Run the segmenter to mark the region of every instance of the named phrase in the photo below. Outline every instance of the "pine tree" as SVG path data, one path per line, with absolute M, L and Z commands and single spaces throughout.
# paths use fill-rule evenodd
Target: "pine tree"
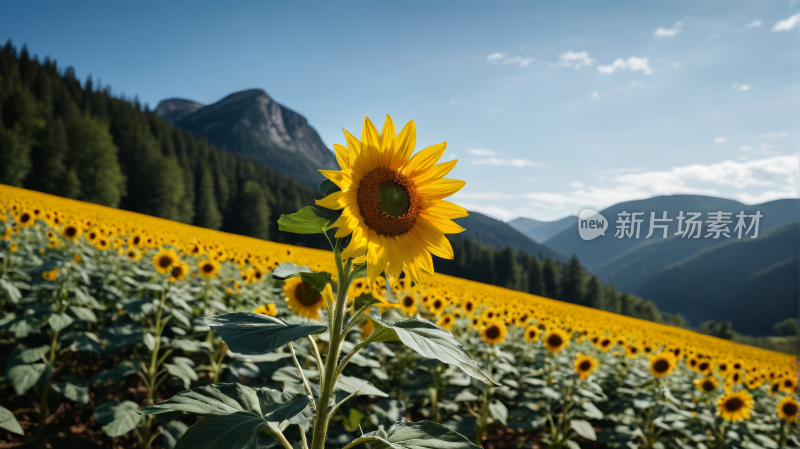
M 254 181 L 247 181 L 244 185 L 241 192 L 238 208 L 238 217 L 240 233 L 249 236 L 262 239 L 268 239 L 269 235 L 269 226 L 270 214 L 266 199 L 266 196 L 260 185 Z
M 618 290 L 612 285 L 610 285 L 605 288 L 604 296 L 605 298 L 604 310 L 618 314 L 622 313 L 622 305 L 620 296 Z
M 117 207 L 125 191 L 125 179 L 117 158 L 118 149 L 115 145 L 106 125 L 98 119 L 86 116 L 67 124 L 67 130 L 70 150 L 66 159 L 70 168 L 74 169 L 80 182 L 80 199 L 86 201 L 112 207 Z
M 603 287 L 597 276 L 592 276 L 588 282 L 584 301 L 584 305 L 598 309 L 604 309 L 605 304 L 603 294 Z
M 545 261 L 542 269 L 544 289 L 545 296 L 554 299 L 560 299 L 558 272 L 555 263 L 548 257 Z
M 563 274 L 561 285 L 561 299 L 574 304 L 583 304 L 585 291 L 584 284 L 584 271 L 576 255 L 573 255 Z
M 209 169 L 205 169 L 201 174 L 198 184 L 196 197 L 197 197 L 196 213 L 194 223 L 196 225 L 212 229 L 220 229 L 222 222 L 222 216 L 217 206 L 215 194 L 215 189 L 213 177 Z
M 33 164 L 32 169 L 27 178 L 25 184 L 28 188 L 52 194 L 56 194 L 76 199 L 80 193 L 79 186 L 71 186 L 65 191 L 65 183 L 69 172 L 65 164 L 65 159 L 69 150 L 69 143 L 67 133 L 63 121 L 58 117 L 47 122 L 44 128 L 39 132 L 32 150 L 31 157 Z
M 527 291 L 532 294 L 537 295 L 544 295 L 544 290 L 542 269 L 542 265 L 538 258 L 534 256 L 528 256 L 526 259 L 526 266 L 525 268 L 527 276 Z
M 0 183 L 14 186 L 23 187 L 23 183 L 31 168 L 31 146 L 26 138 L 13 130 L 6 129 L 0 122 Z

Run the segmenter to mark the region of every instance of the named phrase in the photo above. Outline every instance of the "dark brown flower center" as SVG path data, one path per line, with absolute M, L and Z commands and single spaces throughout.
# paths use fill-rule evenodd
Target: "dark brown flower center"
M 23 213 L 20 217 L 20 223 L 22 223 L 24 224 L 30 221 L 31 219 L 31 215 L 28 213 Z
M 698 369 L 701 371 L 705 371 L 709 368 L 709 364 L 707 362 L 703 362 L 698 365 Z
M 715 386 L 713 382 L 709 380 L 707 380 L 702 383 L 702 388 L 706 393 L 710 392 L 714 390 Z
M 381 235 L 392 237 L 405 234 L 414 227 L 416 219 L 419 214 L 420 198 L 412 180 L 398 171 L 385 167 L 379 167 L 367 174 L 360 182 L 356 198 L 359 210 L 367 225 Z
M 164 269 L 165 269 L 171 266 L 173 262 L 172 258 L 169 256 L 163 256 L 159 258 L 159 266 Z
M 300 282 L 295 289 L 295 295 L 298 301 L 304 306 L 312 306 L 318 303 L 322 298 L 321 293 L 317 291 L 310 288 L 306 282 Z
M 796 403 L 790 402 L 786 402 L 782 407 L 782 411 L 787 417 L 791 417 L 795 416 L 798 412 L 798 406 Z
M 609 346 L 611 342 L 609 342 L 611 341 L 606 339 L 601 342 L 601 345 L 604 347 Z
M 582 371 L 587 371 L 591 368 L 592 364 L 589 360 L 583 360 L 579 365 L 579 370 Z
M 409 295 L 408 295 L 403 298 L 403 303 L 404 307 L 409 308 L 413 306 L 415 301 L 413 297 Z
M 211 263 L 206 263 L 201 267 L 202 271 L 206 273 L 210 273 L 213 271 L 214 267 Z
M 559 347 L 563 344 L 563 340 L 562 337 L 556 334 L 554 334 L 548 337 L 548 344 L 552 347 Z
M 72 226 L 67 226 L 69 227 L 65 228 L 65 236 L 69 238 L 74 238 L 77 233 L 77 228 L 76 228 Z
M 739 410 L 744 406 L 744 402 L 738 397 L 734 397 L 725 401 L 724 405 L 725 409 L 729 412 L 735 412 Z
M 653 364 L 653 368 L 655 372 L 659 373 L 663 373 L 669 370 L 670 365 L 668 361 L 663 359 L 659 359 Z
M 500 328 L 496 325 L 492 325 L 486 329 L 485 334 L 488 339 L 494 339 L 498 338 L 501 334 Z

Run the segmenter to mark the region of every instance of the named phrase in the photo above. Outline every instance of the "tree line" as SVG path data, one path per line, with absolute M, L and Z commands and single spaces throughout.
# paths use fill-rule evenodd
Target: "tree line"
M 123 209 L 213 229 L 281 242 L 323 248 L 328 244 L 318 237 L 277 232 L 277 218 L 282 214 L 295 212 L 320 195 L 263 163 L 224 151 L 191 134 L 167 123 L 137 101 L 112 96 L 110 87 L 94 83 L 90 76 L 82 85 L 71 66 L 60 70 L 55 61 L 31 57 L 26 47 L 18 52 L 9 41 L 0 51 L 0 183 Z M 457 260 L 436 260 L 437 271 L 468 279 L 658 322 L 685 326 L 681 317 L 661 314 L 653 303 L 602 284 L 597 277 L 586 273 L 576 257 L 564 265 L 507 248 L 495 249 L 468 238 L 453 237 L 452 241 Z

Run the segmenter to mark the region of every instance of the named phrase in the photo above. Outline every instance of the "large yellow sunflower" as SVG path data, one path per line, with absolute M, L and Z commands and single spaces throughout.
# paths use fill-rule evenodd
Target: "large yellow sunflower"
M 286 301 L 289 308 L 299 315 L 312 319 L 319 319 L 319 309 L 326 306 L 325 300 L 322 294 L 308 286 L 300 277 L 293 277 L 285 281 L 284 288 L 284 293 L 286 297 Z M 331 288 L 329 283 L 325 288 L 328 295 L 331 295 Z
M 742 390 L 740 391 L 730 392 L 720 397 L 717 401 L 717 412 L 719 416 L 726 420 L 734 422 L 744 420 L 750 418 L 751 410 L 754 404 L 754 398 L 746 391 Z
M 790 396 L 785 396 L 779 403 L 777 407 L 777 412 L 780 418 L 785 420 L 790 423 L 796 423 L 798 415 L 798 402 L 794 397 Z
M 364 121 L 361 141 L 344 130 L 347 146 L 335 144 L 336 156 L 341 170 L 322 170 L 322 174 L 337 185 L 341 190 L 317 201 L 317 205 L 336 210 L 343 209 L 342 216 L 331 226 L 339 228 L 335 237 L 341 238 L 352 234 L 351 241 L 341 254 L 342 260 L 367 254 L 369 283 L 373 282 L 384 269 L 394 279 L 398 279 L 402 270 L 416 283 L 423 282 L 423 273 L 433 274 L 434 270 L 431 254 L 453 260 L 453 249 L 444 234 L 461 232 L 465 230 L 450 219 L 468 216 L 467 210 L 443 199 L 462 189 L 465 181 L 442 178 L 455 167 L 457 160 L 437 164 L 445 151 L 446 143 L 430 146 L 412 156 L 416 141 L 415 125 L 411 120 L 397 135 L 392 119 L 387 115 L 381 134 L 367 117 Z

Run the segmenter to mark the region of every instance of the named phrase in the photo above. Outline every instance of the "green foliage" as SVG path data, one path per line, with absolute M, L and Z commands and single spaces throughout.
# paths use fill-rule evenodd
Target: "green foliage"
M 475 449 L 479 447 L 471 443 L 467 438 L 440 424 L 429 421 L 422 421 L 418 422 L 405 422 L 397 423 L 390 427 L 388 431 L 380 430 L 365 434 L 343 448 L 349 449 L 363 443 L 369 443 L 369 447 L 373 449 L 411 449 L 428 448 L 435 449 L 439 448 L 456 449 Z
M 208 325 L 221 336 L 222 340 L 235 352 L 245 355 L 256 355 L 269 353 L 282 346 L 297 339 L 325 331 L 326 326 L 309 326 L 289 324 L 280 319 L 250 312 L 236 312 L 205 318 Z
M 314 234 L 323 233 L 330 229 L 328 226 L 329 220 L 320 216 L 309 206 L 308 206 L 295 213 L 287 215 L 285 214 L 280 217 L 278 221 L 279 226 L 279 230 L 286 232 L 301 234 Z

